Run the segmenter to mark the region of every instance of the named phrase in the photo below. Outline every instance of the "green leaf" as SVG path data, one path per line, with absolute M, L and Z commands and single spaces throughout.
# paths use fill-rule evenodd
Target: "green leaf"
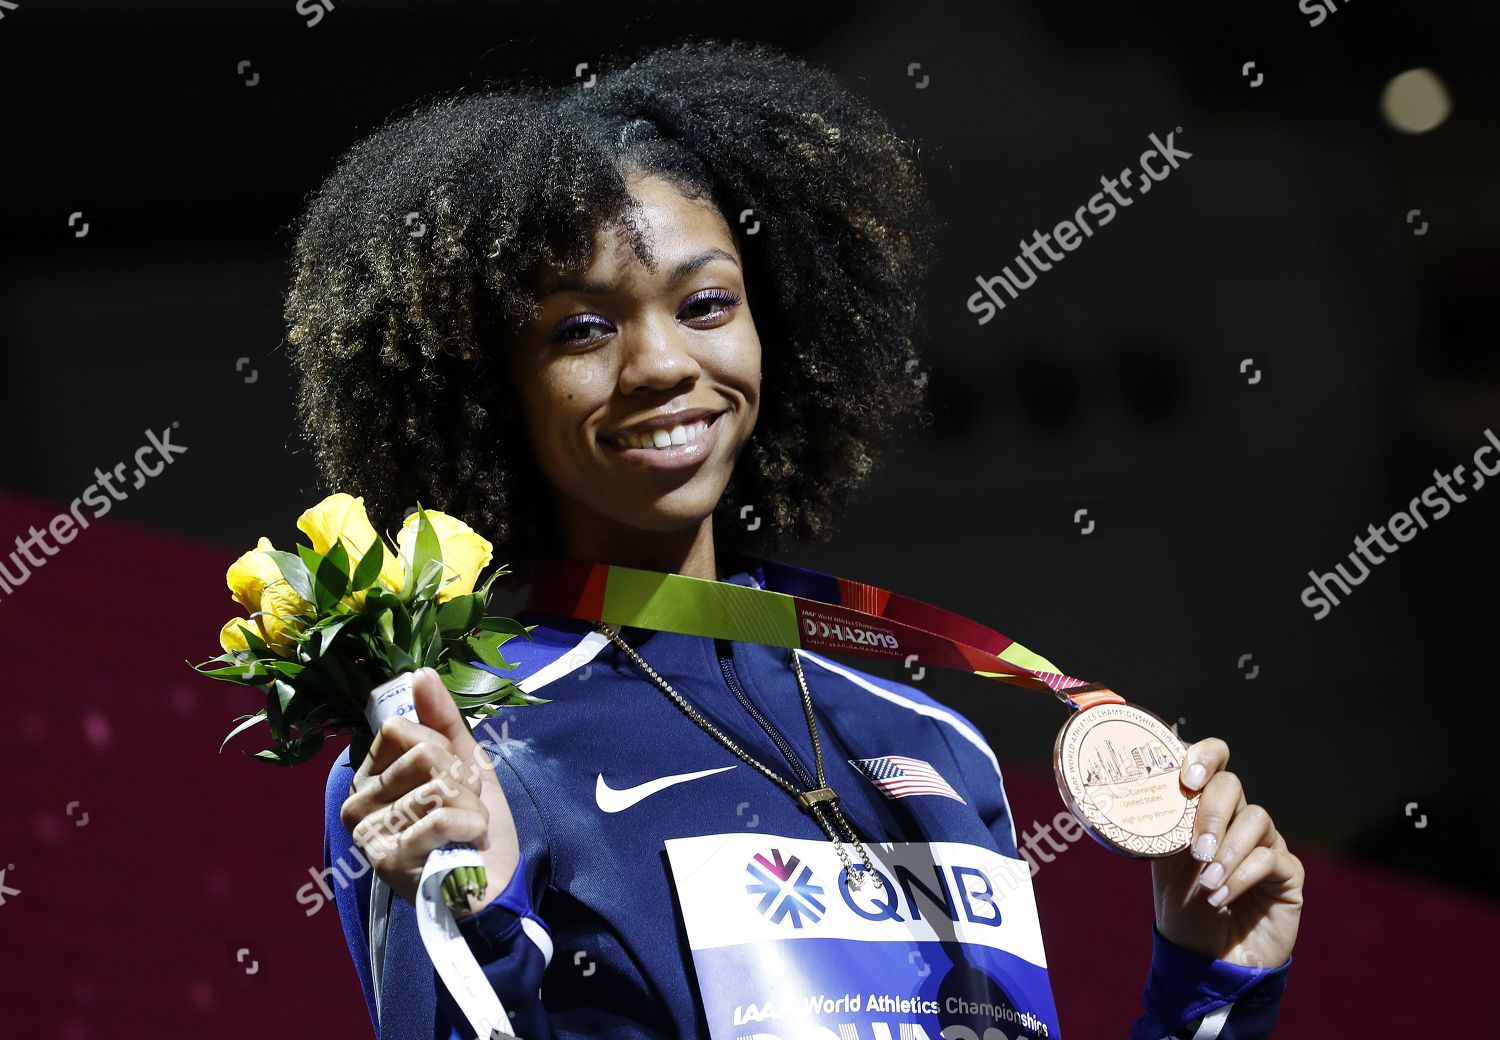
M 399 645 L 393 643 L 388 649 L 388 660 L 397 673 L 419 670 L 420 666 L 415 658 Z
M 409 642 L 415 629 L 415 622 L 416 610 L 420 605 L 415 602 L 401 604 L 399 608 L 393 611 L 393 620 L 397 637 L 404 642 Z
M 442 560 L 440 542 L 424 509 L 419 502 L 417 533 L 412 561 L 412 572 L 415 577 L 415 588 L 421 589 L 423 582 L 423 576 L 429 564 L 436 560 L 440 566 Z M 432 592 L 425 594 L 430 597 Z M 438 586 L 434 583 L 434 589 Z
M 445 648 L 445 643 L 440 632 L 434 632 L 427 645 L 422 664 L 436 669 L 442 660 Z
M 348 566 L 348 555 L 341 542 L 335 542 L 315 570 L 315 591 L 317 595 L 316 606 L 320 612 L 330 611 L 347 593 L 349 581 Z
M 309 574 L 315 574 L 323 559 L 322 555 L 318 553 L 311 547 L 301 543 L 297 543 L 296 548 L 298 557 L 303 563 Z
M 394 629 L 393 616 L 394 612 L 388 608 L 383 610 L 376 616 L 376 630 L 387 644 L 393 644 L 397 641 Z
M 471 636 L 465 640 L 465 645 L 485 664 L 495 668 L 512 669 L 516 666 L 505 660 L 502 655 L 498 652 L 497 647 L 505 639 L 497 639 L 493 633 L 485 633 L 478 636 Z
M 429 601 L 435 598 L 438 589 L 442 580 L 443 570 L 443 564 L 441 559 L 427 561 L 418 572 L 412 596 L 412 601 Z
M 435 623 L 436 604 L 427 599 L 426 601 L 417 601 L 413 604 L 414 608 L 410 612 L 414 637 L 419 637 L 432 628 Z
M 503 688 L 507 681 L 485 670 L 474 667 L 457 660 L 449 660 L 446 673 L 442 674 L 445 686 L 451 693 L 459 695 L 490 695 Z
M 350 586 L 351 591 L 363 591 L 375 583 L 383 566 L 384 549 L 382 537 L 377 532 L 374 542 L 363 554 L 352 576 Z
M 467 595 L 452 598 L 439 606 L 437 614 L 437 623 L 445 638 L 459 635 L 474 627 L 480 616 L 482 605 L 477 595 Z
M 263 685 L 267 675 L 265 667 L 256 662 L 251 662 L 218 669 L 194 668 L 202 674 L 215 679 L 234 682 L 243 685 Z
M 410 643 L 412 631 L 411 616 L 405 603 L 394 597 L 389 598 L 381 597 L 378 601 L 380 609 L 389 611 L 390 627 L 389 642 L 398 645 L 406 645 Z M 367 607 L 371 601 L 367 598 Z
M 316 673 L 316 685 L 313 692 L 317 701 L 336 706 L 334 710 L 362 721 L 368 691 L 373 684 L 370 679 L 370 673 L 353 664 L 344 654 L 336 653 L 319 659 Z M 374 655 L 377 660 L 384 660 L 384 649 Z M 305 680 L 299 690 L 307 686 Z
M 315 755 L 323 743 L 324 735 L 321 730 L 312 730 L 287 742 L 283 750 L 281 765 L 292 766 L 303 763 Z
M 234 727 L 221 744 L 220 754 L 231 739 L 250 728 L 258 723 L 266 720 L 265 712 L 260 712 L 245 717 L 245 721 Z
M 417 660 L 426 660 L 430 646 L 435 643 L 441 648 L 442 638 L 436 621 L 437 609 L 436 604 L 431 602 L 423 602 L 413 616 L 413 632 L 409 651 Z
M 504 633 L 508 636 L 525 635 L 528 641 L 533 641 L 529 631 L 537 626 L 524 626 L 512 618 L 496 616 L 484 616 L 474 626 L 486 632 Z
M 365 612 L 380 609 L 404 609 L 404 603 L 400 596 L 381 585 L 369 587 L 365 602 Z
M 283 577 L 301 597 L 311 603 L 315 601 L 313 586 L 312 572 L 298 555 L 281 550 L 264 550 L 275 561 Z M 299 545 L 299 551 L 307 548 Z
M 269 671 L 278 673 L 285 679 L 297 679 L 307 666 L 297 662 L 277 657 L 264 660 L 260 663 Z
M 503 575 L 511 573 L 510 568 L 506 565 L 502 564 L 496 566 L 486 578 L 476 587 L 475 594 L 479 596 L 482 602 L 487 603 L 490 595 L 493 582 Z
M 295 695 L 295 691 L 290 685 L 279 679 L 274 679 L 268 688 L 266 713 L 273 738 L 279 742 L 285 741 L 287 736 L 286 709 Z
M 328 653 L 333 640 L 344 627 L 351 622 L 358 619 L 359 615 L 351 614 L 340 617 L 333 623 L 321 626 L 318 630 L 319 646 L 319 654 L 323 655 Z
M 494 699 L 494 694 L 459 695 L 455 694 L 453 698 L 456 705 L 462 708 L 472 708 L 490 706 Z

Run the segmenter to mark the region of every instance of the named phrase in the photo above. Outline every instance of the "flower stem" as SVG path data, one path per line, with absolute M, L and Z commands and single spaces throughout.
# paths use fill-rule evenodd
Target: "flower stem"
M 447 906 L 454 912 L 467 912 L 470 898 L 481 899 L 487 887 L 487 878 L 483 866 L 460 866 L 444 877 L 441 887 L 442 895 Z

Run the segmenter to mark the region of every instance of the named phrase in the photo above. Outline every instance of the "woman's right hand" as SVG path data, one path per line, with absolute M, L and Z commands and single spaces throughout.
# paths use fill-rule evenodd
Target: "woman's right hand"
M 436 671 L 426 667 L 414 675 L 413 699 L 419 723 L 397 716 L 385 721 L 354 777 L 349 796 L 340 809 L 341 821 L 379 876 L 396 893 L 414 905 L 420 876 L 429 852 L 451 843 L 471 844 L 484 859 L 488 885 L 482 897 L 470 900 L 469 914 L 483 909 L 504 889 L 519 862 L 519 846 L 512 816 L 489 754 L 475 742 Z

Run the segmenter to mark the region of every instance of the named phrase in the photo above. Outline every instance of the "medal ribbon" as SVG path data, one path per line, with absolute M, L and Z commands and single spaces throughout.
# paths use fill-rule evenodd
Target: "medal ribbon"
M 765 588 L 580 560 L 550 559 L 538 562 L 526 609 L 534 612 L 659 631 L 848 655 L 885 658 L 956 670 L 1050 693 L 1074 710 L 1106 703 L 1124 703 L 1124 698 L 1110 689 L 1066 675 L 1049 661 L 993 629 L 933 605 L 857 581 L 783 563 L 749 557 L 764 572 Z

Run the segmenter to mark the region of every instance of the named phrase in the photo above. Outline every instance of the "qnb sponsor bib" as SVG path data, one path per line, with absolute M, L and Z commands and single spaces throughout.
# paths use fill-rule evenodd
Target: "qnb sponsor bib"
M 1024 862 L 972 844 L 951 842 L 871 844 L 866 847 L 885 884 L 849 891 L 844 868 L 830 842 L 757 833 L 731 833 L 665 840 L 711 1040 L 1053 1040 L 1060 1036 L 1028 865 Z

